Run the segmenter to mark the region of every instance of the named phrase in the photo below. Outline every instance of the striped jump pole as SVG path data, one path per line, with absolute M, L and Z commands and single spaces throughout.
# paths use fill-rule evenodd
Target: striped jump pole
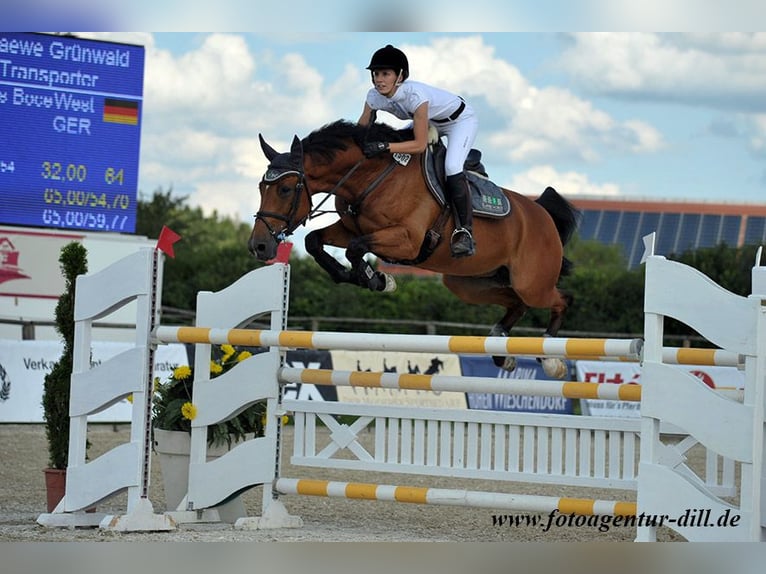
M 575 399 L 599 399 L 629 401 L 641 401 L 641 386 L 636 384 L 617 385 L 608 383 L 572 382 L 549 380 L 519 379 L 502 379 L 486 377 L 469 377 L 444 375 L 402 374 L 386 372 L 340 371 L 325 369 L 311 369 L 282 367 L 277 378 L 284 383 L 295 383 L 320 385 L 434 391 L 514 394 L 538 396 L 561 397 Z
M 549 513 L 557 510 L 562 514 L 623 516 L 628 517 L 637 515 L 636 502 L 542 496 L 538 495 L 521 495 L 452 489 L 401 486 L 305 479 L 279 478 L 275 484 L 276 491 L 286 495 L 293 494 L 352 499 L 403 502 L 419 504 L 488 508 L 502 510 Z
M 640 402 L 642 394 L 641 384 L 621 384 L 533 379 L 523 379 L 416 374 L 402 374 L 387 372 L 353 371 L 340 371 L 325 369 L 314 369 L 281 367 L 278 376 L 281 383 L 295 383 L 325 386 L 373 388 L 446 392 L 512 394 L 534 396 L 561 397 L 571 399 L 595 399 Z M 716 387 L 715 392 L 741 403 L 744 398 L 744 390 L 732 387 Z
M 623 339 L 532 337 L 502 337 L 385 334 L 301 331 L 277 331 L 250 329 L 220 329 L 201 327 L 160 326 L 155 330 L 154 339 L 156 343 L 180 343 L 227 344 L 247 346 L 272 346 L 288 348 L 339 350 L 387 351 L 472 354 L 477 355 L 509 355 L 539 357 L 555 357 L 573 359 L 636 362 L 642 359 L 643 339 Z M 663 362 L 670 364 L 710 366 L 742 366 L 745 362 L 740 354 L 718 349 L 663 347 Z
M 663 347 L 662 359 L 664 363 L 682 365 L 719 366 L 744 367 L 744 357 L 737 353 L 720 349 L 687 348 L 669 347 Z
M 482 355 L 508 355 L 601 360 L 640 359 L 643 343 L 642 339 L 605 339 L 583 338 L 462 336 L 386 334 L 301 331 L 279 331 L 248 329 L 220 329 L 200 327 L 163 327 L 155 329 L 155 341 L 162 343 L 172 342 L 253 346 L 334 350 L 350 350 L 473 354 Z

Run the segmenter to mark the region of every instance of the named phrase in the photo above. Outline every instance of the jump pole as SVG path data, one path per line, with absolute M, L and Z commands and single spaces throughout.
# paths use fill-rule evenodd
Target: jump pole
M 619 385 L 604 383 L 525 379 L 500 379 L 488 377 L 470 377 L 443 375 L 403 374 L 384 372 L 343 371 L 324 369 L 308 369 L 284 367 L 279 370 L 278 379 L 283 383 L 297 383 L 330 386 L 360 387 L 449 392 L 463 392 L 514 394 L 538 396 L 561 397 L 575 399 L 602 399 L 640 402 L 641 397 L 641 386 L 636 384 Z
M 539 495 L 522 495 L 465 490 L 402 486 L 290 478 L 279 478 L 276 482 L 276 490 L 281 494 L 305 495 L 335 498 L 400 502 L 420 504 L 486 508 L 502 510 L 532 512 L 549 512 L 557 511 L 563 514 L 621 516 L 628 517 L 637 515 L 637 507 L 635 502 L 543 496 Z
M 554 357 L 570 359 L 640 362 L 643 352 L 643 338 L 623 339 L 539 337 L 509 337 L 382 334 L 302 331 L 278 331 L 251 329 L 221 329 L 202 327 L 185 327 L 159 326 L 153 334 L 157 343 L 180 343 L 226 344 L 246 346 L 270 346 L 311 349 L 452 353 L 471 355 L 509 355 L 539 357 Z M 741 366 L 744 360 L 740 355 L 720 349 L 663 347 L 663 361 L 670 364 L 710 366 Z
M 227 344 L 244 346 L 340 350 L 421 352 L 453 354 L 541 356 L 567 358 L 616 359 L 625 358 L 639 360 L 643 343 L 641 339 L 588 339 L 545 337 L 500 337 L 384 334 L 245 329 L 220 329 L 201 327 L 177 327 L 161 326 L 155 330 L 155 340 L 161 343 L 177 342 L 211 344 Z

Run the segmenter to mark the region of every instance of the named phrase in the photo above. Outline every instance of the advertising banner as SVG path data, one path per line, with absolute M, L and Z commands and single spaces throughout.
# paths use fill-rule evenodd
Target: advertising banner
M 457 356 L 448 354 L 444 355 L 425 353 L 384 352 L 376 351 L 364 352 L 332 351 L 332 362 L 335 370 L 348 371 L 364 371 L 438 375 L 460 375 L 460 363 Z M 377 388 L 337 387 L 338 401 L 345 402 L 387 405 L 447 408 L 466 408 L 465 394 L 454 392 L 436 392 Z
M 333 364 L 331 352 L 323 350 L 309 350 L 304 349 L 286 351 L 285 366 L 296 368 L 319 369 L 333 369 Z M 297 384 L 288 384 L 284 386 L 284 398 L 298 400 L 331 401 L 337 401 L 337 387 L 323 385 L 305 384 Z
M 571 414 L 573 410 L 572 400 L 561 397 L 548 397 L 493 393 L 473 393 L 467 392 L 466 397 L 468 408 L 474 409 L 542 413 Z M 481 356 L 460 356 L 460 363 L 463 376 L 484 377 L 514 379 L 529 379 L 550 380 L 543 370 L 539 362 L 535 358 L 521 357 L 517 358 L 517 366 L 514 371 L 509 372 L 494 365 L 491 357 Z
M 21 341 L 1 340 L 0 345 L 0 423 L 43 423 L 42 401 L 45 376 L 60 357 L 63 349 L 62 343 L 55 341 Z M 187 364 L 186 352 L 182 344 L 161 345 L 156 350 L 154 376 L 164 381 L 178 365 Z M 118 403 L 89 417 L 90 422 L 130 422 L 132 405 L 125 398 Z M 93 342 L 92 360 L 95 365 L 133 347 L 132 343 L 112 342 Z
M 639 363 L 590 361 L 576 361 L 577 381 L 613 384 L 641 384 L 641 371 Z M 744 373 L 733 367 L 699 366 L 678 365 L 673 367 L 687 371 L 697 377 L 710 387 L 723 390 L 740 389 L 744 388 Z M 611 417 L 640 417 L 640 403 L 595 399 L 583 399 L 581 402 L 583 414 Z

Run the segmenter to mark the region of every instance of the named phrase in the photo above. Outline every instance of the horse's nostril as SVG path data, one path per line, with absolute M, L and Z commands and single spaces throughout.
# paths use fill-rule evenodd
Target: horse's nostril
M 251 254 L 256 255 L 261 254 L 265 251 L 266 247 L 265 243 L 261 242 L 256 242 L 251 239 L 248 243 L 248 247 Z

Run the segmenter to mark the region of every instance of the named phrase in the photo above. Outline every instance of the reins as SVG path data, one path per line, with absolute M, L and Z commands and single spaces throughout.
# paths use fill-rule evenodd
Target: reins
M 355 217 L 359 212 L 361 205 L 369 196 L 385 179 L 395 168 L 398 164 L 393 159 L 386 167 L 352 204 L 351 202 L 343 213 L 336 210 L 321 210 L 322 205 L 341 188 L 351 177 L 364 162 L 368 158 L 362 158 L 354 164 L 351 168 L 334 186 L 319 203 L 316 207 L 312 206 L 310 211 L 305 219 L 310 220 L 321 215 L 332 213 L 340 215 L 347 214 Z M 306 188 L 310 200 L 311 195 L 306 184 Z
M 363 203 L 396 167 L 397 163 L 393 158 L 383 171 L 373 180 L 353 202 L 349 203 L 344 211 L 321 209 L 330 196 L 336 195 L 338 190 L 345 185 L 367 158 L 362 156 L 334 186 L 316 206 L 312 206 L 312 194 L 308 187 L 303 169 L 275 170 L 266 174 L 261 182 L 274 184 L 287 175 L 297 175 L 299 179 L 290 209 L 287 215 L 259 210 L 255 215 L 255 219 L 262 221 L 274 239 L 280 242 L 293 233 L 295 229 L 307 221 L 326 214 L 349 215 L 356 221 Z M 306 216 L 299 220 L 295 220 L 300 204 L 300 199 L 305 191 L 309 205 L 309 211 Z M 284 222 L 284 226 L 281 230 L 277 231 L 265 220 L 266 216 Z M 368 139 L 371 127 L 375 120 L 375 113 L 374 111 L 365 133 L 364 142 Z

